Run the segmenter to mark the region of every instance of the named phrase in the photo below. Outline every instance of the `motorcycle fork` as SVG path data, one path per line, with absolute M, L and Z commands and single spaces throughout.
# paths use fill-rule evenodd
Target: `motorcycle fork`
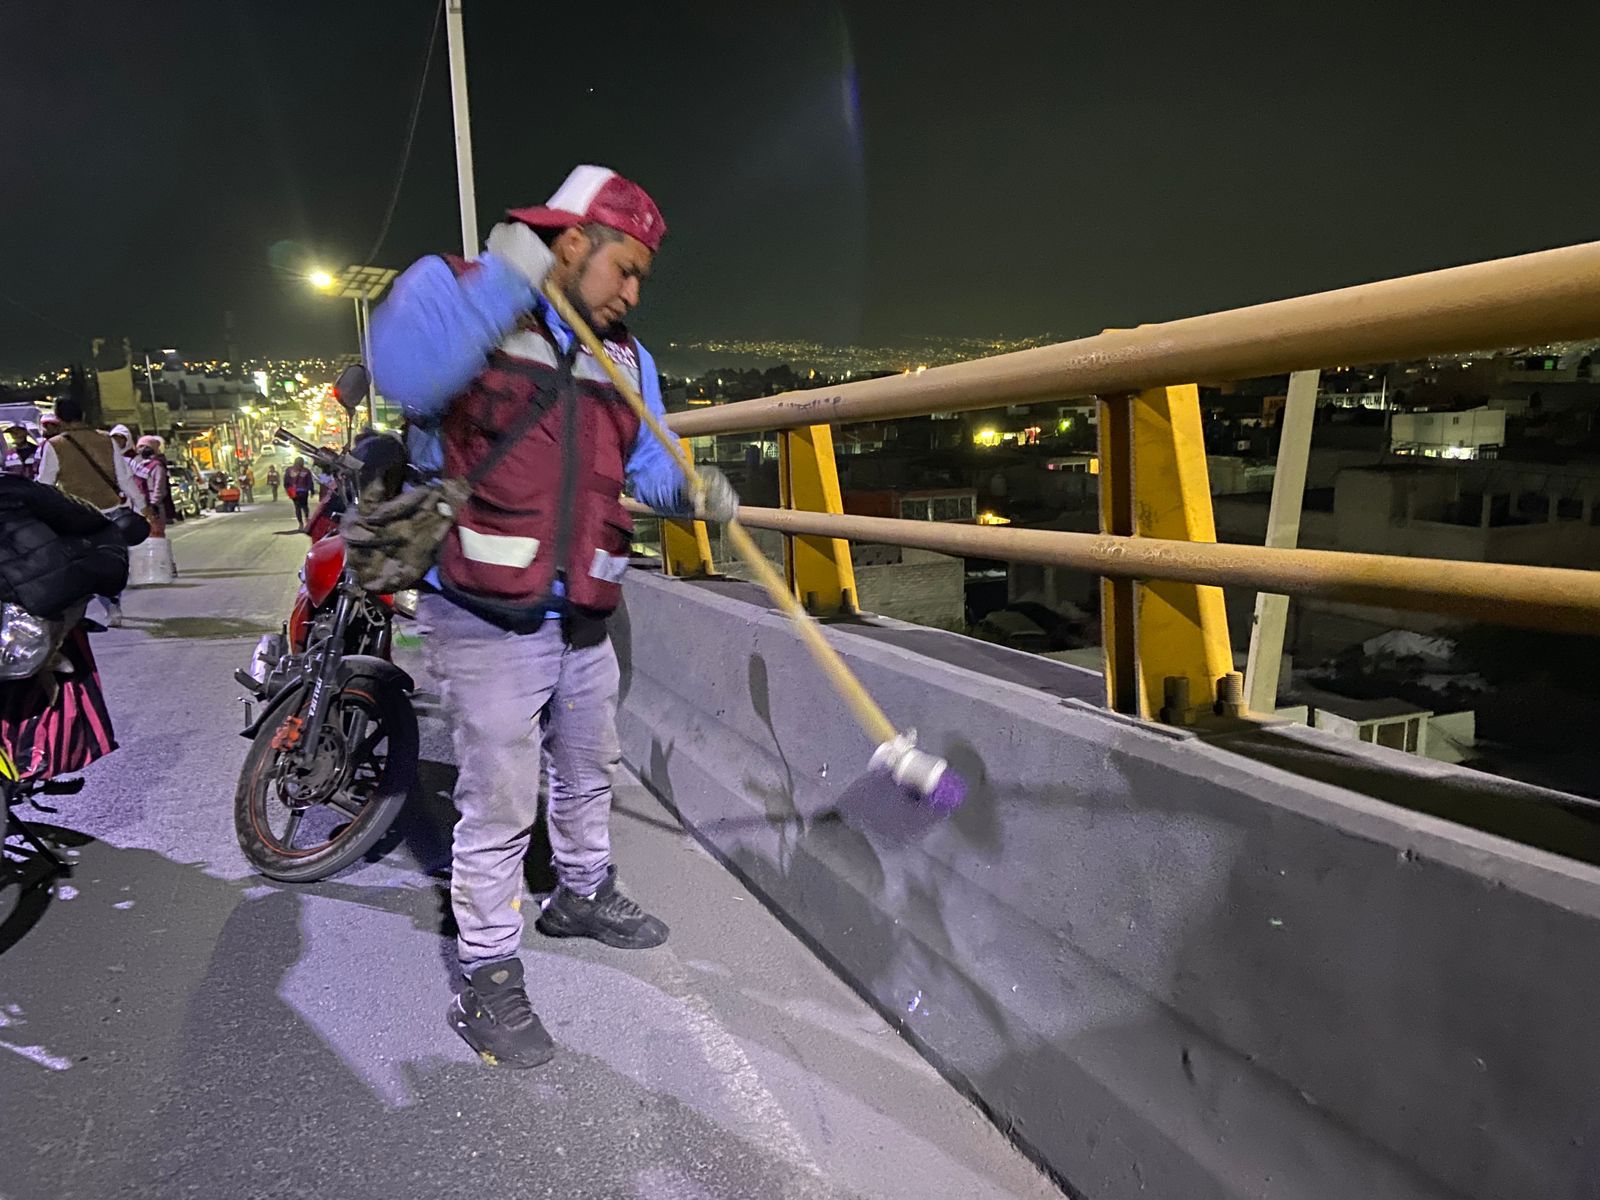
M 315 755 L 332 696 L 336 693 L 345 639 L 354 608 L 354 601 L 348 589 L 341 587 L 332 628 L 321 650 L 313 677 L 310 699 L 303 711 L 289 720 L 299 723 L 293 734 L 293 762 L 308 769 Z

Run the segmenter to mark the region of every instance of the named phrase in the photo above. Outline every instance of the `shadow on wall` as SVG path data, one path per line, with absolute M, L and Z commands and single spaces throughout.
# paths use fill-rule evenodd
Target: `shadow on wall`
M 1454 771 L 1444 775 L 1434 775 L 1345 751 L 1331 737 L 1291 736 L 1270 728 L 1215 739 L 1213 745 L 1248 761 L 1278 768 L 1299 777 L 1335 786 L 1411 811 L 1427 814 L 1590 864 L 1600 865 L 1600 803 L 1535 789 L 1476 771 Z
M 941 748 L 970 783 L 969 801 L 948 818 L 921 806 L 881 777 L 862 774 L 817 807 L 828 788 L 806 779 L 797 798 L 794 748 L 788 713 L 773 714 L 767 657 L 754 653 L 747 663 L 748 713 L 717 714 L 731 732 L 764 730 L 771 767 L 746 765 L 736 789 L 759 806 L 758 813 L 710 797 L 728 776 L 699 741 L 681 751 L 658 732 L 651 736 L 646 781 L 676 812 L 675 782 L 686 789 L 698 837 L 828 963 L 1024 1147 L 1089 1195 L 1161 1194 L 1232 1200 L 1242 1187 L 1271 1188 L 1272 1173 L 1309 1180 L 1304 1161 L 1319 1161 L 1333 1197 L 1350 1181 L 1379 1181 L 1378 1195 L 1438 1196 L 1439 1190 L 1375 1144 L 1358 1149 L 1315 1105 L 1229 1047 L 1254 1055 L 1262 1034 L 1236 1028 L 1229 999 L 1256 967 L 1257 938 L 1278 936 L 1278 927 L 1230 912 L 1275 846 L 1275 832 L 1250 829 L 1215 789 L 1175 790 L 1157 768 L 1109 743 L 1094 748 L 1104 774 L 1035 786 L 991 777 L 972 742 L 962 739 Z M 1149 1115 L 1170 1108 L 1172 1121 L 1219 1121 L 1250 1160 L 1210 1173 L 1197 1146 Z M 1259 1012 L 1260 1027 L 1281 1035 L 1283 1013 Z
M 796 801 L 794 771 L 784 751 L 772 718 L 768 673 L 765 659 L 757 652 L 750 656 L 747 668 L 747 685 L 752 708 L 771 739 L 772 751 L 782 769 L 782 781 L 767 783 L 748 771 L 742 781 L 744 791 L 761 799 L 765 807 L 768 821 L 786 830 L 801 819 Z M 787 834 L 782 834 L 783 843 L 789 841 Z
M 969 800 L 961 809 L 948 817 L 919 803 L 885 777 L 866 773 L 852 780 L 831 804 L 807 816 L 797 801 L 795 775 L 772 714 L 769 672 L 764 656 L 752 653 L 747 666 L 748 702 L 769 739 L 776 778 L 764 779 L 747 769 L 737 787 L 762 803 L 763 815 L 717 819 L 716 834 L 739 837 L 745 843 L 729 851 L 685 820 L 687 827 L 840 975 L 915 1040 L 919 1034 L 913 1023 L 925 1015 L 922 998 L 957 990 L 1006 1038 L 1006 1013 L 979 981 L 956 965 L 959 956 L 941 916 L 940 865 L 924 855 L 908 856 L 917 873 L 896 872 L 892 904 L 884 894 L 890 882 L 880 855 L 913 848 L 933 834 L 954 833 L 967 850 L 997 860 L 1003 851 L 1003 838 L 983 764 L 972 744 L 958 740 L 945 750 L 952 766 L 970 782 Z M 673 792 L 674 742 L 653 735 L 645 782 L 674 813 L 684 819 Z M 816 937 L 790 913 L 811 910 L 820 903 L 827 908 L 826 926 L 845 935 L 849 950 Z M 881 997 L 885 990 L 905 991 L 904 1005 L 884 1004 Z M 906 989 L 901 982 L 912 977 L 920 982 Z M 895 911 L 916 915 L 903 920 Z

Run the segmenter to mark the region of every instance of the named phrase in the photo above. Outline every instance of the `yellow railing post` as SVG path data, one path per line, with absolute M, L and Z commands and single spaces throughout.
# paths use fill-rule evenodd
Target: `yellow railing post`
M 695 520 L 677 520 L 662 518 L 660 523 L 663 564 L 663 570 L 667 575 L 690 578 L 709 577 L 715 573 L 712 553 L 706 523 Z M 688 439 L 679 439 L 686 452 L 693 453 Z
M 1116 710 L 1154 719 L 1167 707 L 1166 719 L 1185 724 L 1217 703 L 1218 680 L 1234 671 L 1222 589 L 1184 582 L 1107 580 L 1102 585 L 1102 621 L 1109 705 Z M 1102 529 L 1106 533 L 1179 541 L 1215 543 L 1216 535 L 1196 385 L 1155 388 L 1102 401 L 1100 430 Z
M 787 579 L 796 596 L 814 616 L 850 615 L 857 611 L 857 594 L 849 543 L 843 539 L 811 536 L 785 536 L 785 565 Z M 837 514 L 844 512 L 830 425 L 813 425 L 783 431 L 779 436 L 780 502 L 783 508 Z

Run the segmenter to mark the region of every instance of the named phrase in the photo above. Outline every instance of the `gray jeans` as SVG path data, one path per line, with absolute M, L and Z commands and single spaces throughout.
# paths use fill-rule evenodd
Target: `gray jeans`
M 523 862 L 538 813 L 541 748 L 548 759 L 549 791 L 548 826 L 558 878 L 567 889 L 588 896 L 604 881 L 610 864 L 609 824 L 613 775 L 621 757 L 614 721 L 620 675 L 610 639 L 586 649 L 568 647 L 558 620 L 548 620 L 533 634 L 506 633 L 439 595 L 426 595 L 419 604 L 419 623 L 432 628 L 424 644 L 428 669 L 439 682 L 451 718 L 459 773 L 453 798 L 461 816 L 454 830 L 452 905 L 458 929 L 458 953 L 463 970 L 517 955 L 522 931 Z

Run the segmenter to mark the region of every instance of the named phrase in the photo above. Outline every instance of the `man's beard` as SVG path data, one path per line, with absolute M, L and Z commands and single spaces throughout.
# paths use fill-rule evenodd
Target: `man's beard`
M 579 315 L 590 328 L 602 341 L 613 340 L 620 335 L 622 328 L 620 321 L 604 322 L 595 317 L 574 286 L 563 290 L 563 294 Z

